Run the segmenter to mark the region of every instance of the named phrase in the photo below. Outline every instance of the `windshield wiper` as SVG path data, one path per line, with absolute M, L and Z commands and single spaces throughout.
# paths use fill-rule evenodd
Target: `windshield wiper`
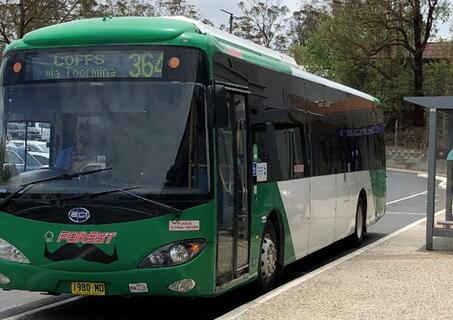
M 46 204 L 50 204 L 54 202 L 61 202 L 73 200 L 84 199 L 92 199 L 99 196 L 108 194 L 112 193 L 121 192 L 126 194 L 132 197 L 145 201 L 152 204 L 152 205 L 161 209 L 175 213 L 179 215 L 181 214 L 182 210 L 166 204 L 145 198 L 133 193 L 128 191 L 138 189 L 141 187 L 136 187 L 122 188 L 113 189 L 94 193 L 90 192 L 68 197 L 55 199 L 50 200 L 45 202 Z
M 105 168 L 92 170 L 81 172 L 67 173 L 63 173 L 56 176 L 51 177 L 33 181 L 27 183 L 22 185 L 18 189 L 11 193 L 0 201 L 0 210 L 4 208 L 8 204 L 11 199 L 17 196 L 24 194 L 34 186 L 38 184 L 52 181 L 61 180 L 71 180 L 71 179 L 96 173 L 113 169 L 110 166 L 109 168 Z
M 182 212 L 183 211 L 175 207 L 153 200 L 146 198 L 136 194 L 130 192 L 125 189 L 119 189 L 118 191 L 122 192 L 133 197 L 144 201 L 149 203 L 158 208 L 160 208 L 176 214 L 179 216 Z
M 54 202 L 63 202 L 72 200 L 85 199 L 92 199 L 99 196 L 118 192 L 138 189 L 141 187 L 135 187 L 123 188 L 119 188 L 98 192 L 88 192 L 81 194 L 73 196 L 61 198 L 52 199 L 46 202 L 50 204 Z

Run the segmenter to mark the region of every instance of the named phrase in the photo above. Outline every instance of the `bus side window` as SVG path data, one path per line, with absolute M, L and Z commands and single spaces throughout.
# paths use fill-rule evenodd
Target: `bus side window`
M 275 129 L 275 136 L 276 144 L 277 158 L 279 162 L 278 164 L 280 167 L 281 176 L 277 177 L 277 181 L 282 181 L 291 179 L 292 171 L 291 165 L 290 132 L 288 129 Z
M 303 178 L 307 176 L 307 169 L 305 161 L 306 155 L 303 154 L 306 152 L 306 146 L 303 141 L 303 128 L 298 127 L 290 129 L 291 136 L 292 154 L 291 168 L 292 172 L 292 179 L 298 179 Z
M 271 168 L 270 168 L 269 145 L 268 143 L 266 130 L 264 126 L 258 126 L 253 128 L 253 144 L 256 145 L 257 149 L 257 158 L 256 162 L 259 163 L 267 163 L 268 177 L 269 178 L 271 177 L 270 172 Z

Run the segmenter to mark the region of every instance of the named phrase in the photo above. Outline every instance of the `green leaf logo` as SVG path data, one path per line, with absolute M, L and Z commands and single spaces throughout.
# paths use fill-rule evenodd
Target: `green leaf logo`
M 54 237 L 54 233 L 50 231 L 49 231 L 47 232 L 46 232 L 44 236 L 45 236 L 45 240 L 48 244 L 49 243 L 53 242 Z

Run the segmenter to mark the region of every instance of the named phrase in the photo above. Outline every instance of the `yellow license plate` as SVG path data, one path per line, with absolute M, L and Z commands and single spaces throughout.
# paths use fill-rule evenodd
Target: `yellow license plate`
M 71 285 L 71 291 L 73 295 L 87 295 L 102 296 L 106 294 L 105 285 L 104 283 L 82 282 L 72 282 Z

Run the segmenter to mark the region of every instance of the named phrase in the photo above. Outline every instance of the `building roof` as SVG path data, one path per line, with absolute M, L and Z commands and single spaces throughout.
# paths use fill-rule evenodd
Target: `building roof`
M 429 42 L 431 43 L 427 43 L 423 56 L 425 60 L 436 60 L 443 59 L 448 60 L 453 59 L 453 42 Z

